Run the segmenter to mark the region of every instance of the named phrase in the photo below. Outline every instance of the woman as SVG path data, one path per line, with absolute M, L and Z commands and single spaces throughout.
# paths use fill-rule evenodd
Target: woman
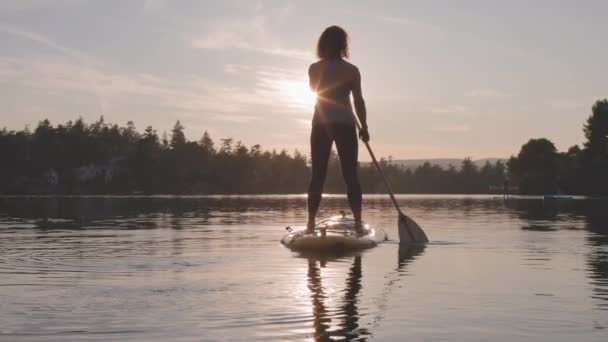
M 309 69 L 310 86 L 317 94 L 310 141 L 311 146 L 312 177 L 308 191 L 308 232 L 314 232 L 316 214 L 320 204 L 329 159 L 332 145 L 335 141 L 341 165 L 342 172 L 347 188 L 348 200 L 358 229 L 362 228 L 361 219 L 362 195 L 357 173 L 358 145 L 355 119 L 350 99 L 352 93 L 355 110 L 361 125 L 359 136 L 365 142 L 370 141 L 366 119 L 366 110 L 361 89 L 361 78 L 358 68 L 344 59 L 349 58 L 348 45 L 348 35 L 343 29 L 337 26 L 330 26 L 322 33 L 317 43 L 317 56 L 320 60 L 311 65 Z

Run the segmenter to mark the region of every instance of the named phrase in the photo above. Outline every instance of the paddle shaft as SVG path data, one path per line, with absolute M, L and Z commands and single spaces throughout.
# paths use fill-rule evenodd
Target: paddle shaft
M 368 142 L 363 141 L 371 157 L 373 162 L 381 177 L 387 190 L 394 205 L 400 215 L 404 215 L 399 206 L 394 195 L 390 186 L 377 160 Z M 355 115 L 355 122 L 357 127 L 360 132 L 362 129 L 357 117 Z

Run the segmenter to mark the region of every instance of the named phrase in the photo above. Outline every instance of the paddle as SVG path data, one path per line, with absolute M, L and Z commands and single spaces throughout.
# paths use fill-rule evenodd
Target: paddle
M 420 226 L 411 218 L 403 213 L 397 202 L 389 184 L 381 169 L 371 148 L 368 142 L 364 142 L 365 145 L 371 157 L 373 162 L 381 177 L 393 203 L 398 213 L 398 223 L 399 243 L 424 243 L 429 242 L 428 238 Z M 361 126 L 357 118 L 354 114 L 356 126 L 360 132 Z

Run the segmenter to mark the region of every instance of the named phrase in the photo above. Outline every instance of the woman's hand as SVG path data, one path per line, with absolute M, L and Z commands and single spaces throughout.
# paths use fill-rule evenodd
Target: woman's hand
M 366 143 L 369 142 L 370 138 L 369 132 L 367 127 L 362 127 L 359 131 L 359 137 L 362 141 Z

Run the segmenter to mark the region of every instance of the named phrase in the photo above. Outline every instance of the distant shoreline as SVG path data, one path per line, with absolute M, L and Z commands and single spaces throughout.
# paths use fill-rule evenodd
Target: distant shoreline
M 107 199 L 116 198 L 120 199 L 139 198 L 177 199 L 218 198 L 270 198 L 306 199 L 307 194 L 195 194 L 191 195 L 177 194 L 151 194 L 147 195 L 141 194 L 108 194 L 104 195 L 100 194 L 81 194 L 63 195 L 41 194 L 15 195 L 0 194 L 0 198 L 92 198 Z M 498 200 L 503 199 L 502 195 L 492 194 L 461 194 L 439 193 L 399 193 L 394 195 L 398 198 L 462 198 L 485 199 L 494 199 Z M 608 200 L 608 197 L 597 196 L 567 195 L 567 199 L 578 200 Z M 543 199 L 546 195 L 510 195 L 508 199 Z M 389 199 L 389 195 L 380 193 L 368 193 L 363 195 L 364 198 L 375 199 Z M 347 194 L 324 194 L 322 198 L 347 198 Z
M 185 127 L 178 120 L 169 134 L 160 135 L 150 125 L 141 133 L 130 120 L 125 127 L 105 122 L 101 116 L 98 121 L 88 124 L 82 118 L 54 125 L 47 119 L 40 121 L 34 129 L 27 128 L 21 131 L 0 130 L 0 153 L 4 158 L 4 167 L 0 169 L 0 193 L 25 196 L 38 195 L 60 196 L 71 195 L 121 195 L 126 196 L 163 194 L 182 195 L 289 194 L 307 192 L 311 172 L 309 157 L 297 150 L 290 153 L 286 150 L 265 150 L 258 144 L 248 146 L 231 138 L 223 138 L 215 142 L 206 130 L 198 140 L 187 140 L 184 131 Z M 393 191 L 400 194 L 485 194 L 568 195 L 608 196 L 608 145 L 606 121 L 608 113 L 608 100 L 599 100 L 592 106 L 592 113 L 582 128 L 588 140 L 581 146 L 576 145 L 561 153 L 550 140 L 542 137 L 528 140 L 521 148 L 518 154 L 508 158 L 460 159 L 456 158 L 406 159 L 380 158 L 379 163 Z M 384 194 L 387 190 L 374 165 L 361 161 L 357 176 L 365 194 Z M 339 158 L 335 152 L 331 152 L 326 173 L 324 192 L 341 194 L 345 189 Z

